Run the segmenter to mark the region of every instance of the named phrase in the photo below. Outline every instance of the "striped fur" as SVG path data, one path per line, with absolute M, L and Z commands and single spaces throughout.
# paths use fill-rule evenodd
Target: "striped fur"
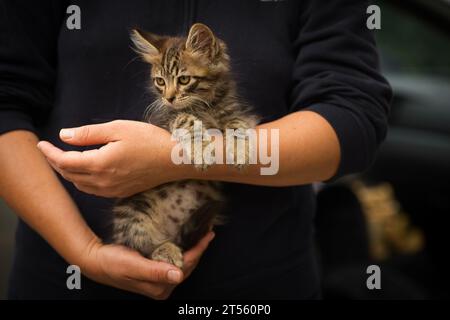
M 237 96 L 235 83 L 232 79 L 226 45 L 223 41 L 215 37 L 209 28 L 201 24 L 196 24 L 191 27 L 189 34 L 186 38 L 160 36 L 137 30 L 132 31 L 132 39 L 135 45 L 135 49 L 151 66 L 152 89 L 158 98 L 146 111 L 145 120 L 171 131 L 182 128 L 192 132 L 194 121 L 201 121 L 204 129 L 214 128 L 224 132 L 226 128 L 239 129 L 253 128 L 258 120 Z M 214 225 L 218 223 L 224 202 L 219 183 L 215 182 L 190 180 L 170 183 L 143 192 L 126 199 L 121 199 L 114 208 L 114 242 L 133 248 L 145 256 L 155 260 L 164 261 L 182 267 L 182 252 L 193 246 Z M 203 164 L 198 168 L 207 169 Z

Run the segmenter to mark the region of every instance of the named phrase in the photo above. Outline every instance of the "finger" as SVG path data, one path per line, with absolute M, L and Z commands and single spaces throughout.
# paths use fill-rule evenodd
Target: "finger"
M 88 125 L 80 127 L 67 129 L 62 129 L 60 132 L 60 136 L 61 140 L 67 143 L 72 145 L 83 146 L 103 144 L 108 144 L 106 143 L 117 141 L 118 124 L 117 120 L 112 122 L 92 125 Z
M 105 188 L 100 188 L 96 186 L 90 185 L 86 185 L 82 184 L 74 183 L 74 186 L 80 191 L 84 193 L 96 196 L 108 198 L 112 198 L 115 196 L 108 190 L 103 189 Z
M 91 188 L 91 192 L 93 191 L 96 186 L 98 189 L 98 185 L 96 183 L 96 177 L 88 173 L 81 173 L 73 172 L 59 168 L 58 166 L 48 159 L 47 160 L 48 162 L 52 168 L 64 178 L 64 179 L 73 183 L 74 183 L 76 187 L 77 185 L 82 188 Z M 77 189 L 86 193 L 89 193 L 81 190 L 80 190 L 77 186 Z
M 73 151 L 64 152 L 50 143 L 45 141 L 40 141 L 37 146 L 46 157 L 50 161 L 55 165 L 61 169 L 69 170 L 74 172 L 83 173 L 89 173 L 91 168 L 95 166 L 99 150 L 95 149 L 81 152 Z
M 60 149 L 56 147 L 52 144 L 50 142 L 44 141 L 40 141 L 37 145 L 38 149 L 42 152 L 45 157 L 48 158 L 56 159 L 60 157 L 60 156 L 65 152 Z
M 50 161 L 48 161 L 48 162 L 53 169 L 66 180 L 70 181 L 71 182 L 76 183 L 76 181 L 74 181 L 72 174 L 70 174 L 61 169 L 52 162 Z
M 98 179 L 94 176 L 89 174 L 83 173 L 75 173 L 64 170 L 57 167 L 55 167 L 51 164 L 52 167 L 66 180 L 71 182 L 75 184 L 92 187 L 100 187 L 96 181 Z
M 132 260 L 129 261 L 129 276 L 134 279 L 138 280 L 147 281 L 158 283 L 173 284 L 179 284 L 183 279 L 183 272 L 179 269 L 171 264 L 150 260 L 145 258 L 141 256 L 134 256 Z
M 61 169 L 52 162 L 48 160 L 50 159 L 46 158 L 47 160 L 47 161 L 52 168 L 62 176 L 64 177 L 62 169 Z
M 83 182 L 86 180 L 83 180 L 82 181 L 82 177 L 87 179 L 86 182 L 88 182 L 87 180 L 88 177 L 91 181 L 92 179 L 92 175 L 88 173 L 76 172 L 59 168 L 55 163 L 48 158 L 46 158 L 51 167 L 60 174 L 68 180 L 72 181 L 73 183 L 72 178 L 73 177 L 74 178 L 79 176 L 80 177 L 80 181 L 78 182 Z M 69 179 L 67 179 L 66 176 L 68 177 L 72 177 Z
M 193 271 L 190 269 L 194 268 L 199 261 L 202 255 L 207 248 L 210 242 L 214 239 L 215 235 L 215 233 L 214 232 L 210 232 L 200 240 L 196 246 L 184 253 L 184 264 L 185 268 L 188 272 Z

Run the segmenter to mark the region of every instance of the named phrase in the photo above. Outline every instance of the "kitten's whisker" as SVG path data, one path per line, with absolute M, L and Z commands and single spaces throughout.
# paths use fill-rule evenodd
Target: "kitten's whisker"
M 190 98 L 192 101 L 191 105 L 192 104 L 194 106 L 201 107 L 205 106 L 209 108 L 213 108 L 212 107 L 207 101 L 200 97 L 196 96 L 191 96 Z
M 144 112 L 144 118 L 147 122 L 148 121 L 151 119 L 152 115 L 157 113 L 161 111 L 161 110 L 164 106 L 164 103 L 159 99 L 157 99 L 147 106 Z

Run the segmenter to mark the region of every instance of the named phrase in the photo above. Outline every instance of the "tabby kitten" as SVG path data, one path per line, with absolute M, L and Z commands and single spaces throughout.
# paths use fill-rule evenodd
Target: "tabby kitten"
M 227 129 L 244 129 L 253 128 L 256 124 L 256 118 L 236 95 L 235 83 L 231 76 L 229 57 L 225 43 L 216 37 L 208 27 L 202 24 L 193 24 L 187 38 L 160 36 L 133 29 L 131 36 L 135 49 L 151 66 L 152 89 L 158 98 L 150 107 L 145 120 L 171 131 L 183 129 L 190 131 L 189 144 L 194 137 L 194 121 L 201 121 L 204 131 L 211 128 L 218 129 L 223 132 Z M 224 200 L 220 190 L 220 184 L 216 182 L 186 180 L 162 185 L 119 201 L 114 208 L 113 242 L 130 247 L 138 251 L 144 256 L 154 260 L 167 262 L 182 268 L 183 262 L 183 251 L 189 249 L 201 239 L 218 220 Z M 205 164 L 197 164 L 199 168 L 206 169 Z M 245 161 L 249 160 L 247 147 Z M 188 152 L 193 159 L 194 152 Z M 208 142 L 203 142 L 203 147 L 207 146 Z M 236 136 L 232 139 L 239 139 L 243 137 Z M 181 139 L 182 144 L 189 141 Z

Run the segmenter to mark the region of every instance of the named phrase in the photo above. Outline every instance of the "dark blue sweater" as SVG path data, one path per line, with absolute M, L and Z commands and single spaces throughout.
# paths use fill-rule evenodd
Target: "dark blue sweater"
M 228 44 L 241 95 L 253 105 L 266 122 L 299 110 L 312 110 L 322 115 L 334 128 L 340 141 L 342 158 L 337 177 L 365 169 L 372 162 L 378 146 L 385 136 L 391 90 L 380 73 L 373 33 L 366 28 L 366 0 L 291 0 L 279 1 L 245 0 L 94 0 L 50 1 L 0 0 L 0 134 L 17 129 L 34 131 L 39 137 L 67 150 L 58 139 L 59 129 L 118 119 L 141 119 L 144 108 L 154 99 L 147 91 L 147 67 L 135 58 L 136 54 L 130 49 L 129 30 L 136 26 L 154 33 L 173 35 L 185 34 L 193 22 L 203 22 Z M 217 230 L 217 235 L 194 274 L 174 292 L 174 298 L 308 298 L 317 294 L 319 287 L 313 251 L 313 222 L 315 199 L 311 186 L 276 188 L 227 184 L 229 224 Z M 136 296 L 83 279 L 82 290 L 69 291 L 66 287 L 66 262 L 36 233 L 21 221 L 18 227 L 14 265 L 11 280 L 10 296 L 20 298 L 132 298 Z M 104 235 L 109 221 L 111 201 L 82 193 L 66 182 L 62 181 L 88 223 L 99 236 Z M 69 30 L 66 26 L 68 4 L 78 4 L 81 9 L 81 30 Z

